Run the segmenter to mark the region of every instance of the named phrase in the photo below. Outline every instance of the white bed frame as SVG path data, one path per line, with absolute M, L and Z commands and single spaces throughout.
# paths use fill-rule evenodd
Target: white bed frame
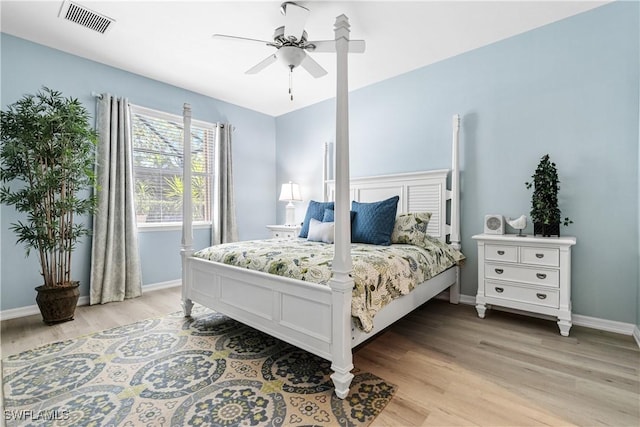
M 194 302 L 198 303 L 305 350 L 331 361 L 332 377 L 337 397 L 343 398 L 347 396 L 353 376 L 352 348 L 369 338 L 444 290 L 450 288 L 449 297 L 452 304 L 459 301 L 459 268 L 453 267 L 419 286 L 409 294 L 401 297 L 382 309 L 376 316 L 374 330 L 367 334 L 356 327 L 351 316 L 351 300 L 353 281 L 351 277 L 350 230 L 350 200 L 367 201 L 379 200 L 396 195 L 400 196 L 397 213 L 413 211 L 432 211 L 428 232 L 444 241 L 447 235 L 452 246 L 460 248 L 459 226 L 458 151 L 459 116 L 453 116 L 453 156 L 451 175 L 451 191 L 447 190 L 446 182 L 449 170 L 442 170 L 354 179 L 349 179 L 348 148 L 347 55 L 349 48 L 348 18 L 341 14 L 335 24 L 338 81 L 335 162 L 335 181 L 327 181 L 325 191 L 335 202 L 335 254 L 332 266 L 333 274 L 328 286 L 311 283 L 213 262 L 193 257 L 191 208 L 191 154 L 190 143 L 191 109 L 187 103 L 184 107 L 184 204 L 182 250 L 182 294 L 184 314 L 189 317 Z M 451 200 L 451 225 L 446 224 L 446 201 Z

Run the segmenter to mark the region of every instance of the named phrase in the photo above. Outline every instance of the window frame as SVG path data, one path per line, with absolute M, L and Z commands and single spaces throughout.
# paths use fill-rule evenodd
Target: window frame
M 137 114 L 154 118 L 183 124 L 183 120 L 182 116 L 130 103 L 129 105 L 131 117 L 131 127 L 132 151 L 135 151 L 133 133 L 133 115 Z M 217 162 L 215 158 L 215 154 L 212 154 L 211 164 L 212 170 L 204 176 L 209 176 L 211 181 L 210 183 L 211 193 L 210 195 L 211 205 L 209 210 L 211 219 L 203 221 L 193 221 L 193 229 L 202 229 L 211 228 L 213 221 L 213 201 L 214 185 L 213 181 L 216 175 Z M 182 229 L 183 219 L 182 220 L 173 222 L 163 222 L 137 223 L 138 231 L 178 231 Z M 192 127 L 202 128 L 213 132 L 213 136 L 210 149 L 212 153 L 215 153 L 217 123 L 213 123 L 195 119 L 191 120 Z M 136 166 L 133 167 L 134 188 L 137 182 Z

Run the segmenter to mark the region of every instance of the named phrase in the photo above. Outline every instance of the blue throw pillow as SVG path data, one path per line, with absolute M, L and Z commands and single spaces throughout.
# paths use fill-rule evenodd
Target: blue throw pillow
M 391 245 L 391 237 L 394 227 L 399 196 L 395 196 L 379 202 L 368 203 L 352 202 L 352 211 L 356 212 L 352 224 L 351 236 L 353 243 L 363 243 L 379 245 Z
M 334 209 L 334 202 L 319 202 L 312 200 L 309 203 L 300 233 L 299 237 L 303 238 L 307 238 L 309 230 L 309 225 L 311 218 L 313 218 L 319 221 L 323 221 L 324 213 L 325 209 Z
M 322 221 L 323 222 L 334 222 L 335 214 L 335 210 L 333 209 L 325 209 L 324 214 Z M 350 211 L 350 220 L 352 223 L 355 215 L 354 211 Z

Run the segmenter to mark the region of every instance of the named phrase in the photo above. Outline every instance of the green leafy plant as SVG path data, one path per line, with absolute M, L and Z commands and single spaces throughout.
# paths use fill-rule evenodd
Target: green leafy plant
M 192 176 L 192 192 L 193 208 L 195 215 L 194 220 L 203 220 L 205 207 L 207 186 L 206 185 L 206 178 L 202 176 Z M 165 178 L 165 181 L 168 187 L 165 193 L 167 197 L 172 203 L 175 209 L 181 209 L 182 205 L 184 190 L 184 184 L 181 176 L 173 176 L 169 178 Z
M 192 177 L 192 195 L 194 215 L 194 220 L 204 220 L 206 207 L 208 187 L 207 184 L 207 177 L 202 175 L 205 171 L 205 166 L 204 161 L 195 158 L 192 164 L 192 170 L 194 174 Z M 177 210 L 181 210 L 183 201 L 184 185 L 182 176 L 176 175 L 165 178 L 166 187 L 165 195 Z
M 90 116 L 82 104 L 76 99 L 63 97 L 61 93 L 45 87 L 35 95 L 27 94 L 1 112 L 0 182 L 4 184 L 0 189 L 0 203 L 14 206 L 17 211 L 27 215 L 26 221 L 18 221 L 9 227 L 17 236 L 17 242 L 25 245 L 27 257 L 32 249 L 38 252 L 45 288 L 71 286 L 71 257 L 79 239 L 91 232 L 83 223 L 76 221 L 76 216 L 92 214 L 95 210 L 96 200 L 90 191 L 95 183 L 94 168 L 94 150 L 97 139 L 96 133 L 90 125 Z
M 146 182 L 140 180 L 136 182 L 135 199 L 136 215 L 148 215 L 150 212 L 154 197 L 152 187 Z
M 551 161 L 549 155 L 545 154 L 541 159 L 534 174 L 532 175 L 533 181 L 525 183 L 527 189 L 534 188 L 532 199 L 532 205 L 530 213 L 532 222 L 541 226 L 541 234 L 545 235 L 549 235 L 552 228 L 561 224 L 567 226 L 574 222 L 567 217 L 561 220 L 561 212 L 558 206 L 558 202 L 559 182 L 556 164 Z

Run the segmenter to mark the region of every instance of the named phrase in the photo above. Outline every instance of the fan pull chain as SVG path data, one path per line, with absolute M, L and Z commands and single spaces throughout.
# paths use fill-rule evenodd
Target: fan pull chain
M 289 88 L 290 100 L 293 101 L 293 93 L 292 83 L 293 68 L 295 67 L 291 66 L 290 65 L 289 80 Z

